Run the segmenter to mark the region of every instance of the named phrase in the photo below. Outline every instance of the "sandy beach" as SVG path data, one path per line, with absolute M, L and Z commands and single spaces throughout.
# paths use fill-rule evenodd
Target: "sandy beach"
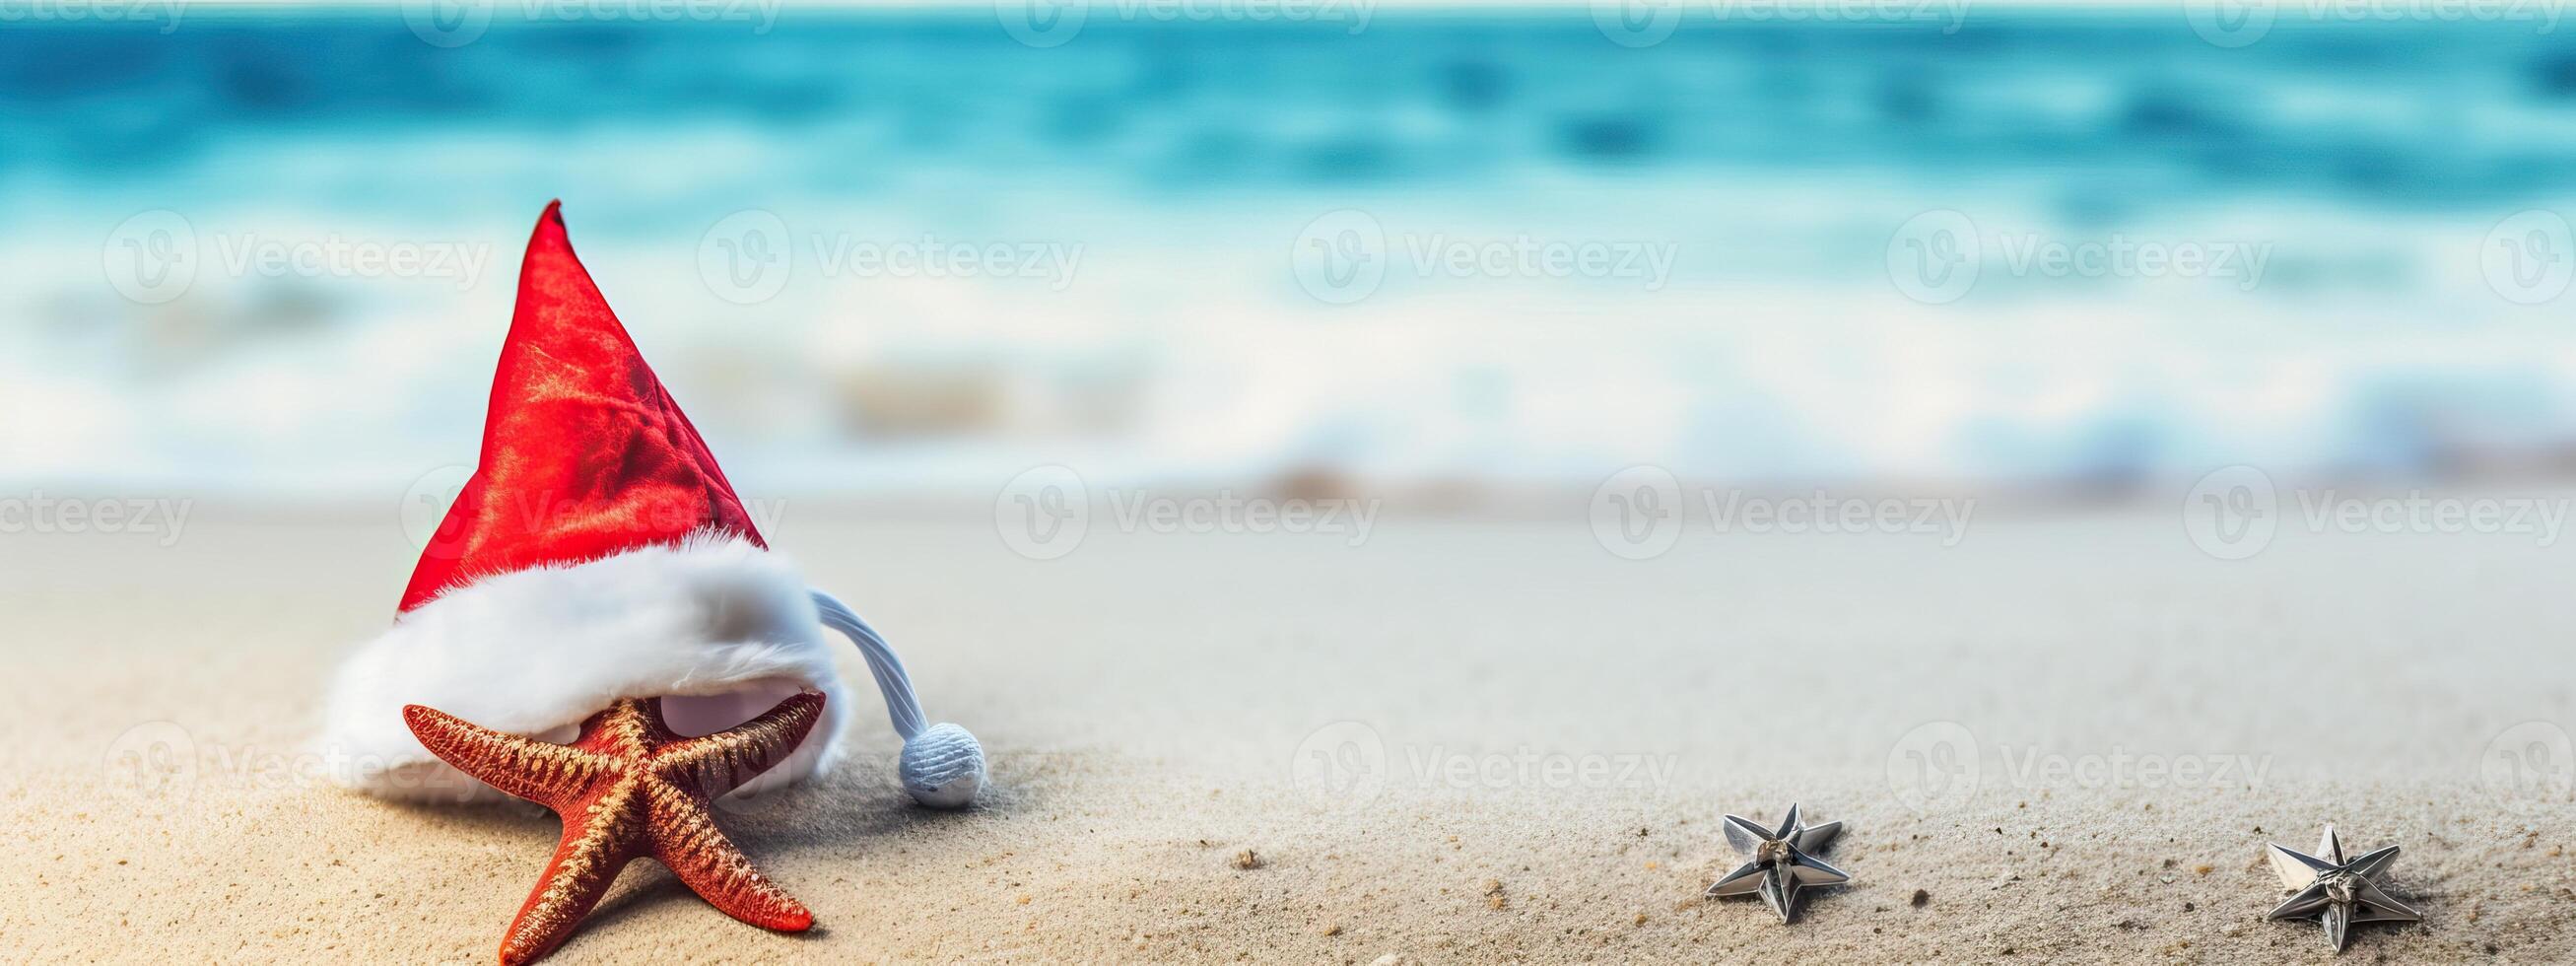
M 2331 821 L 2354 849 L 2403 844 L 2392 882 L 2425 921 L 2360 927 L 2344 962 L 2564 963 L 2576 959 L 2576 804 L 2499 779 L 2494 762 L 2531 744 L 2523 721 L 2576 722 L 2576 609 L 2564 565 L 2529 536 L 2284 532 L 2253 559 L 2218 561 L 2194 549 L 2170 508 L 1984 515 L 1955 547 L 1922 535 L 1722 534 L 1695 527 L 1655 560 L 1618 559 L 1582 524 L 1579 499 L 1561 521 L 1480 522 L 1388 512 L 1360 547 L 1344 535 L 1163 534 L 1096 523 L 1074 553 L 1031 561 L 998 540 L 992 519 L 793 504 L 769 536 L 821 585 L 837 589 L 901 647 L 933 717 L 967 724 L 990 749 L 993 786 L 964 814 L 916 808 L 889 777 L 894 742 L 871 695 L 849 736 L 860 753 L 823 784 L 727 806 L 725 820 L 761 867 L 818 914 L 813 933 L 782 937 L 734 923 L 643 862 L 553 961 L 1216 962 L 2322 963 L 2334 960 L 2316 923 L 2261 920 L 2282 895 L 2261 854 L 2267 840 L 2307 849 Z M 204 504 L 178 534 L 12 534 L 0 563 L 0 729 L 0 957 L 15 961 L 488 961 L 557 834 L 540 809 L 389 804 L 332 788 L 312 739 L 322 682 L 339 652 L 383 625 L 415 552 L 391 509 L 320 512 Z M 1699 898 L 1733 862 L 1717 826 L 1726 812 L 1774 820 L 1791 801 L 1847 829 L 1825 856 L 1855 877 L 1784 927 L 1757 903 Z

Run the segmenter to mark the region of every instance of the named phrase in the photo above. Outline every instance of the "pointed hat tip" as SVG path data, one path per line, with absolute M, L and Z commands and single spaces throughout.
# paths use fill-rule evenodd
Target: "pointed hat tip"
M 533 254 L 541 250 L 552 251 L 559 250 L 568 251 L 570 247 L 568 231 L 562 218 L 560 200 L 552 200 L 544 209 L 532 232 L 529 252 Z

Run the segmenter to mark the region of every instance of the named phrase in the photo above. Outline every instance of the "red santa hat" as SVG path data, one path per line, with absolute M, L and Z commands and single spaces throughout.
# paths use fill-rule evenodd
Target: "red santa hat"
M 403 706 L 421 704 L 502 731 L 566 741 L 583 719 L 621 697 L 662 697 L 668 720 L 684 734 L 709 733 L 744 722 L 801 689 L 826 694 L 824 715 L 798 750 L 737 794 L 798 782 L 832 767 L 842 723 L 853 708 L 823 631 L 828 626 L 859 645 L 905 746 L 898 770 L 907 789 L 924 804 L 955 808 L 970 800 L 986 778 L 981 749 L 970 734 L 952 723 L 927 727 L 907 675 L 884 639 L 837 599 L 808 588 L 788 560 L 770 550 L 703 441 L 642 357 L 569 245 L 557 202 L 543 213 L 525 255 L 515 313 L 494 378 L 479 464 L 416 565 L 393 626 L 349 655 L 330 686 L 324 738 L 347 784 L 370 792 L 404 798 L 499 796 L 431 755 L 403 723 Z

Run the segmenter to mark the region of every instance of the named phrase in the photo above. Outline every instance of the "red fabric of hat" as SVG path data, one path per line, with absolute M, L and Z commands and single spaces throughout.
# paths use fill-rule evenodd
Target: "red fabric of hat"
M 398 609 L 407 613 L 444 591 L 480 576 L 589 561 L 645 546 L 675 544 L 693 534 L 713 532 L 767 546 L 701 437 L 649 367 L 570 246 L 557 203 L 549 205 L 535 229 L 523 262 L 516 309 L 494 379 L 478 468 L 456 499 L 415 568 Z

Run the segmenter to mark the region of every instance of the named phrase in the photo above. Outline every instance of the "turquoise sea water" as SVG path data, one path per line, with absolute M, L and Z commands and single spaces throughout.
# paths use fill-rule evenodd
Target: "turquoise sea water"
M 464 6 L 489 22 L 374 13 L 295 17 L 181 9 L 178 19 L 0 21 L 0 338 L 0 455 L 13 478 L 370 488 L 465 458 L 528 221 L 557 196 L 605 289 L 728 460 L 793 486 L 978 485 L 1039 459 L 1082 459 L 1109 476 L 1247 479 L 1316 468 L 1394 479 L 1588 480 L 1634 461 L 1735 478 L 1951 478 L 2114 482 L 2236 460 L 2420 474 L 2557 453 L 2576 437 L 2565 212 L 2576 211 L 2576 43 L 2534 22 L 2275 22 L 2241 47 L 2181 14 L 1990 11 L 1851 24 L 1689 17 L 1641 47 L 1586 10 L 1226 20 L 1099 4 L 1071 35 L 1031 36 L 1025 6 L 933 14 L 786 11 L 677 23 Z M 2232 261 L 2180 272 L 2179 253 Z
M 520 20 L 510 5 L 462 47 L 433 46 L 395 12 L 315 18 L 205 11 L 169 21 L 0 23 L 0 96 L 12 133 L 0 170 L 109 179 L 164 177 L 230 148 L 337 135 L 357 139 L 412 133 L 544 143 L 620 129 L 734 128 L 772 169 L 764 183 L 827 194 L 863 194 L 932 166 L 996 175 L 1026 170 L 1088 186 L 1154 193 L 1328 185 L 1471 185 L 1539 168 L 1723 174 L 1786 167 L 1927 177 L 2027 178 L 2032 193 L 2092 218 L 2228 193 L 2294 193 L 2379 205 L 2438 206 L 2526 196 L 2576 179 L 2576 44 L 2532 24 L 2278 24 L 2257 43 L 2232 50 L 2207 43 L 2180 14 L 2007 11 L 1871 25 L 1692 21 L 1652 48 L 1619 46 L 1584 11 L 1477 15 L 1379 12 L 1355 35 L 1349 21 L 1239 23 L 1118 19 L 1108 3 L 1069 40 L 1050 49 L 1024 46 L 992 12 L 899 15 L 781 11 L 775 21 L 656 22 Z M 427 203 L 322 184 L 328 202 Z M 466 197 L 560 186 L 477 186 Z M 717 159 L 671 155 L 657 160 L 685 169 Z M 457 174 L 502 175 L 456 157 Z

